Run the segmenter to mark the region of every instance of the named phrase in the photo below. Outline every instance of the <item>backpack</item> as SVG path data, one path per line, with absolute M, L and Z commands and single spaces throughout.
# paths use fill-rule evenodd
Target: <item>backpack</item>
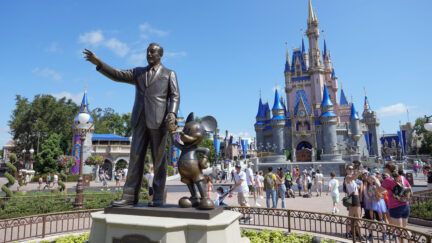
M 393 195 L 398 201 L 405 202 L 409 202 L 412 194 L 412 190 L 411 187 L 406 187 L 403 182 L 404 178 L 405 179 L 402 175 L 401 177 L 401 181 L 400 183 L 396 182 L 396 180 L 392 179 L 394 180 L 396 184 L 393 188 L 392 191 Z
M 273 189 L 274 187 L 274 183 L 275 185 L 273 175 L 272 173 L 269 173 L 265 176 L 264 181 L 264 185 L 265 189 Z
M 291 173 L 287 173 L 289 172 L 285 173 L 285 180 L 289 182 L 293 181 L 292 180 L 292 176 Z

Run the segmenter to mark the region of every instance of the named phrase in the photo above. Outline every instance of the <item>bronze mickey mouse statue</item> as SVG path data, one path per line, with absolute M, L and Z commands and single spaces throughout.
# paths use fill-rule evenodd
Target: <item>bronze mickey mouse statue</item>
M 202 169 L 207 169 L 207 161 L 210 151 L 208 148 L 198 147 L 199 144 L 203 139 L 207 132 L 214 132 L 217 127 L 217 122 L 215 118 L 211 116 L 206 116 L 202 118 L 200 122 L 194 120 L 194 115 L 192 111 L 188 116 L 186 120 L 185 126 L 179 134 L 179 140 L 181 140 L 182 144 L 177 140 L 174 134 L 172 140 L 175 146 L 181 150 L 181 154 L 178 163 L 178 170 L 181 176 L 181 181 L 187 185 L 192 197 L 184 197 L 179 200 L 179 206 L 184 208 L 191 207 L 197 207 L 205 210 L 214 208 L 214 204 L 212 200 L 208 198 L 203 187 L 203 176 Z M 200 194 L 201 198 L 198 199 L 195 187 L 196 186 Z M 202 160 L 198 159 L 197 153 L 202 153 Z

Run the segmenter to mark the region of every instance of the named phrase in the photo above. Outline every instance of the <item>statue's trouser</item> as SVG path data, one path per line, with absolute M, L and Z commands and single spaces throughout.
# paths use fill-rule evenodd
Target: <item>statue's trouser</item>
M 154 168 L 154 178 L 152 187 L 154 192 L 153 201 L 158 201 L 163 202 L 164 196 L 164 190 L 166 182 L 167 168 L 167 160 L 165 151 L 168 132 L 165 126 L 158 129 L 150 129 L 145 126 L 145 120 L 137 123 L 135 129 L 134 127 L 130 155 L 130 159 L 126 181 L 123 190 L 123 199 L 131 201 L 138 201 L 138 196 L 141 188 L 145 159 L 148 146 L 150 145 L 151 151 L 151 156 Z

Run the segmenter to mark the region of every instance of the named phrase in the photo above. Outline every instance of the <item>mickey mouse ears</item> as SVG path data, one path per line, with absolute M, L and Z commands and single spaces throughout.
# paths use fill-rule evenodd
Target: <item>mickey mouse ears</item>
M 217 126 L 217 122 L 215 118 L 211 116 L 206 116 L 201 119 L 201 123 L 206 131 L 209 132 L 214 132 L 216 130 Z

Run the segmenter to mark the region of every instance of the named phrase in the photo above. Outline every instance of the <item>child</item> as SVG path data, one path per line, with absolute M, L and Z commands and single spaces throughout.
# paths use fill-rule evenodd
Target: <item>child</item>
M 43 190 L 42 189 L 43 180 L 42 175 L 41 175 L 38 180 L 39 186 L 39 191 Z
M 301 192 L 302 188 L 302 180 L 301 176 L 297 176 L 296 182 L 297 184 L 299 195 L 300 196 L 302 196 Z
M 335 172 L 332 171 L 330 174 L 331 179 L 330 180 L 328 183 L 328 189 L 327 196 L 329 191 L 331 191 L 331 195 L 333 204 L 333 208 L 332 213 L 334 214 L 339 212 L 339 210 L 337 207 L 337 205 L 339 201 L 339 183 L 337 179 L 335 179 Z
M 216 191 L 218 195 L 218 196 L 215 200 L 214 202 L 215 206 L 228 206 L 227 204 L 222 201 L 226 198 L 225 197 L 230 193 L 228 192 L 224 193 L 224 191 L 222 187 L 218 187 L 216 190 Z
M 150 198 L 151 201 L 153 198 L 153 190 L 152 185 L 153 187 L 154 172 L 153 165 L 150 165 L 148 171 L 145 176 L 147 180 L 149 188 L 148 189 L 149 194 Z

